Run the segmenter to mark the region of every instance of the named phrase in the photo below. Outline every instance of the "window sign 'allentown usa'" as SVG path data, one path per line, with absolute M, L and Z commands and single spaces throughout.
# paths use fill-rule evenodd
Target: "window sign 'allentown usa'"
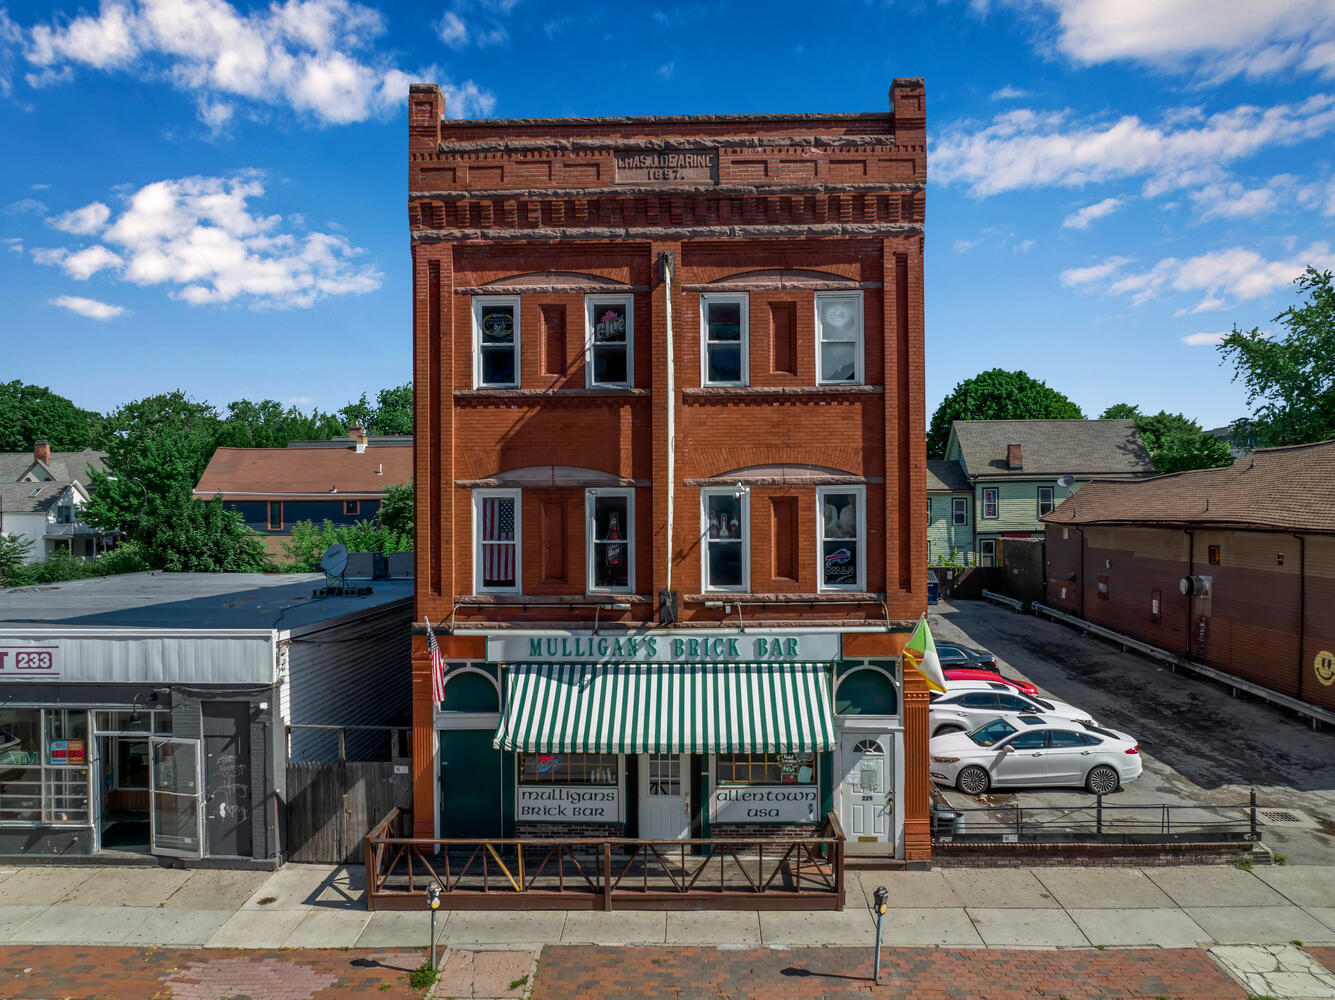
M 775 786 L 753 786 L 721 786 L 714 789 L 711 796 L 711 814 L 713 822 L 732 823 L 777 822 L 815 822 L 818 805 L 818 786 L 779 785 Z
M 828 662 L 840 659 L 841 643 L 839 633 L 793 633 L 710 635 L 661 633 L 636 633 L 627 635 L 488 635 L 486 642 L 486 657 L 489 662 L 596 662 L 619 663 L 745 662 Z

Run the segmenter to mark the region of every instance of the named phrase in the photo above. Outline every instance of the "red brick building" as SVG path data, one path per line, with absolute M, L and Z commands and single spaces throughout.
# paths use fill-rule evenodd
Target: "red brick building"
M 895 80 L 888 112 L 839 114 L 448 121 L 438 87 L 416 84 L 410 93 L 409 214 L 413 256 L 417 515 L 414 832 L 420 836 L 538 835 L 720 836 L 745 830 L 808 830 L 833 809 L 875 850 L 921 859 L 928 850 L 925 685 L 901 674 L 897 653 L 925 605 L 925 493 L 922 266 L 926 168 L 923 82 Z M 433 704 L 423 623 L 431 620 L 451 669 L 443 704 Z M 635 699 L 661 714 L 647 727 L 626 715 Z
M 1133 482 L 1094 481 L 1046 516 L 1048 605 L 1278 693 L 1335 713 L 1335 441 L 1309 445 L 1255 450 L 1228 467 L 1180 473 Z

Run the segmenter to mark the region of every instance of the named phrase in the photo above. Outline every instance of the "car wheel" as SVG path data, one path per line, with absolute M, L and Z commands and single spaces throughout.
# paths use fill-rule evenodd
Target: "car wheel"
M 944 725 L 936 729 L 932 734 L 933 738 L 937 736 L 961 732 L 965 731 L 963 727 L 955 725 Z
M 1092 769 L 1087 776 L 1085 784 L 1088 791 L 1097 794 L 1110 794 L 1116 791 L 1120 783 L 1120 777 L 1115 769 L 1106 765 L 1100 765 Z
M 988 791 L 990 784 L 990 777 L 983 768 L 976 766 L 968 766 L 960 771 L 957 777 L 956 784 L 959 791 L 971 795 L 981 795 Z

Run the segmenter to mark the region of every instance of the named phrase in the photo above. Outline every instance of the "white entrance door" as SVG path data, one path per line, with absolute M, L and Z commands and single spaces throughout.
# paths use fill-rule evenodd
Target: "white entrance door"
M 199 859 L 202 855 L 200 795 L 202 780 L 199 741 L 156 737 L 150 737 L 151 835 L 151 851 L 155 854 Z
M 893 805 L 891 781 L 892 770 L 889 752 L 892 744 L 888 736 L 869 737 L 865 735 L 842 734 L 840 752 L 842 779 L 840 786 L 840 819 L 849 840 L 856 842 L 886 842 L 891 838 Z
M 640 800 L 639 809 L 639 835 L 641 839 L 683 839 L 689 836 L 690 827 L 689 794 L 685 757 L 674 754 L 644 754 L 639 757 Z

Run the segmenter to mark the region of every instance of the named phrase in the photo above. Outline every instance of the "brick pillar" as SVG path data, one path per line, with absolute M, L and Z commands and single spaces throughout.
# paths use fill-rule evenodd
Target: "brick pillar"
M 910 861 L 927 861 L 931 858 L 929 746 L 929 690 L 921 674 L 907 665 L 904 671 L 903 709 L 905 758 L 904 767 L 905 783 L 904 796 L 905 860 Z

